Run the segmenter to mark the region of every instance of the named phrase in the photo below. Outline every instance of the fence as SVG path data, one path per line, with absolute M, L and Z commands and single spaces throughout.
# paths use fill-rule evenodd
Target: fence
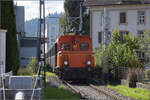
M 121 67 L 115 67 L 115 68 L 111 70 L 111 72 L 109 70 L 110 74 L 112 71 L 113 72 L 115 79 L 115 80 L 122 79 L 127 79 L 128 80 L 131 76 L 132 78 L 132 74 L 135 74 L 136 76 L 137 82 L 150 82 L 150 72 L 148 72 L 142 68 L 135 68 Z

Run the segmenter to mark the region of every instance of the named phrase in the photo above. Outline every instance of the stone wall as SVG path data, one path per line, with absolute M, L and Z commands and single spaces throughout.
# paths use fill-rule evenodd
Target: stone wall
M 136 82 L 136 86 L 137 88 L 146 89 L 150 90 L 150 85 L 147 85 L 142 83 Z

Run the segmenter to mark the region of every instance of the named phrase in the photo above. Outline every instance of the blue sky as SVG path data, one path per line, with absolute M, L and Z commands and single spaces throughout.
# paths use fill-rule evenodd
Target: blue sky
M 32 18 L 36 18 L 39 17 L 39 1 L 37 0 L 15 0 L 15 4 L 17 4 L 19 6 L 24 6 L 25 8 L 25 19 L 26 21 L 32 19 Z M 45 11 L 46 17 L 49 13 L 53 13 L 56 12 L 56 11 L 60 13 L 60 12 L 64 12 L 63 3 L 64 5 L 64 0 L 49 0 L 45 1 Z

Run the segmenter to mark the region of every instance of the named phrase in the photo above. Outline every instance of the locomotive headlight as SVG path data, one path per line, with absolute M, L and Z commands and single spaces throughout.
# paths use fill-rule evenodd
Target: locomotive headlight
M 89 61 L 88 60 L 87 65 L 91 65 L 91 61 Z
M 64 65 L 68 65 L 68 61 L 64 61 Z

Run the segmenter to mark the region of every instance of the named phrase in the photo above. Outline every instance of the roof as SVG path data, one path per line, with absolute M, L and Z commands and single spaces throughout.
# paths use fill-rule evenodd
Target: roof
M 123 5 L 132 4 L 130 5 L 135 4 L 150 4 L 150 0 L 86 0 L 84 3 L 85 6 L 100 6 L 113 5 Z

